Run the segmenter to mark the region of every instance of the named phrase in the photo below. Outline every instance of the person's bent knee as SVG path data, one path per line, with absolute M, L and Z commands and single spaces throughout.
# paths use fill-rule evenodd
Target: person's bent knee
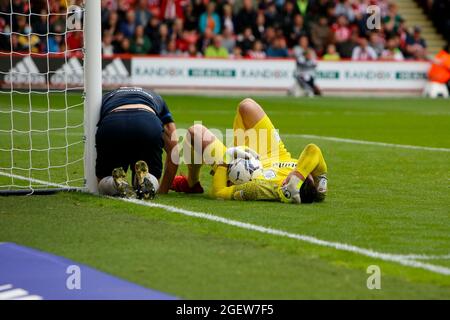
M 242 100 L 240 104 L 238 106 L 238 112 L 240 115 L 244 124 L 245 128 L 250 128 L 252 127 L 265 116 L 265 113 L 261 106 L 251 98 L 247 98 L 243 100 Z
M 249 98 L 245 98 L 240 102 L 238 106 L 238 110 L 241 115 L 247 114 L 255 110 L 256 109 L 260 109 L 259 105 L 253 99 Z
M 195 124 L 188 128 L 187 136 L 191 142 L 193 142 L 196 136 L 200 135 L 201 138 L 207 129 L 206 127 L 200 124 Z
M 320 152 L 320 148 L 315 144 L 313 143 L 308 144 L 305 148 L 305 150 L 308 150 L 310 152 Z

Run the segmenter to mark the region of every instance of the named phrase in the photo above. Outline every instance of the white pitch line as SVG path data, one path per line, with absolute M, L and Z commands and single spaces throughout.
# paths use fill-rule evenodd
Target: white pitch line
M 297 234 L 262 226 L 225 218 L 207 213 L 192 211 L 167 205 L 152 202 L 148 202 L 134 199 L 114 198 L 119 200 L 144 206 L 163 209 L 167 211 L 193 217 L 221 223 L 248 230 L 256 231 L 267 234 L 290 238 L 325 247 L 333 248 L 337 250 L 349 252 L 385 261 L 397 263 L 409 267 L 421 269 L 448 276 L 450 275 L 450 268 L 421 262 L 413 259 L 407 258 L 401 255 L 377 252 L 373 250 L 342 243 L 323 240 L 307 235 Z
M 450 254 L 440 255 L 434 255 L 416 254 L 410 254 L 408 255 L 401 255 L 402 257 L 406 259 L 419 260 L 446 260 L 450 259 Z
M 17 179 L 20 180 L 28 181 L 34 183 L 51 186 L 59 188 L 65 188 L 68 186 L 49 182 L 42 180 L 32 178 L 19 175 L 2 172 L 0 170 L 0 176 L 4 176 Z
M 359 140 L 343 138 L 335 137 L 324 136 L 305 134 L 282 134 L 281 137 L 288 137 L 313 139 L 317 139 L 336 142 L 351 143 L 351 144 L 372 145 L 386 147 L 398 148 L 416 150 L 420 150 L 438 152 L 450 152 L 450 148 L 443 148 L 422 146 L 408 145 L 387 143 L 374 141 Z
M 150 207 L 159 208 L 171 212 L 221 223 L 245 229 L 273 235 L 285 237 L 298 240 L 309 243 L 326 247 L 330 247 L 341 251 L 345 251 L 373 258 L 397 263 L 402 265 L 426 270 L 443 275 L 450 275 L 450 268 L 421 262 L 407 257 L 419 256 L 423 259 L 428 256 L 424 255 L 400 255 L 377 252 L 373 250 L 359 247 L 343 243 L 322 240 L 311 236 L 292 233 L 267 227 L 256 225 L 201 212 L 197 212 L 162 204 L 132 199 L 117 198 L 109 197 L 113 199 Z M 19 179 L 56 186 L 64 186 L 26 177 L 0 172 L 0 175 L 9 176 L 13 176 Z

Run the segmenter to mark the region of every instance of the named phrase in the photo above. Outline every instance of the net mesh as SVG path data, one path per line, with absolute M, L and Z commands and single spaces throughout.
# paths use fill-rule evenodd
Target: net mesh
M 71 187 L 80 187 L 84 186 L 83 163 L 83 106 L 84 102 L 83 93 L 83 27 L 84 7 L 82 1 L 38 0 L 0 0 L 0 190 L 33 189 Z

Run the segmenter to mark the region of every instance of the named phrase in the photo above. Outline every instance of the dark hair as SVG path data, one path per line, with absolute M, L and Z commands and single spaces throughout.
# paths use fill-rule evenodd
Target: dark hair
M 306 179 L 300 188 L 300 193 L 301 203 L 311 203 L 315 200 L 317 196 L 317 192 L 316 188 L 312 179 Z

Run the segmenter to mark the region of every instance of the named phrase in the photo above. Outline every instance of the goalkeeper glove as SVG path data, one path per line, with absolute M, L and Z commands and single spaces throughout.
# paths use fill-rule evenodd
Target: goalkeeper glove
M 300 178 L 294 175 L 293 175 L 287 184 L 283 185 L 278 188 L 278 192 L 281 202 L 286 203 L 297 203 L 297 204 L 301 203 L 300 192 L 300 188 L 303 182 Z
M 224 156 L 224 162 L 229 164 L 232 160 L 240 158 L 245 159 L 249 159 L 254 158 L 259 159 L 259 155 L 252 149 L 248 147 L 244 146 L 239 146 L 235 147 L 232 147 L 227 149 Z

